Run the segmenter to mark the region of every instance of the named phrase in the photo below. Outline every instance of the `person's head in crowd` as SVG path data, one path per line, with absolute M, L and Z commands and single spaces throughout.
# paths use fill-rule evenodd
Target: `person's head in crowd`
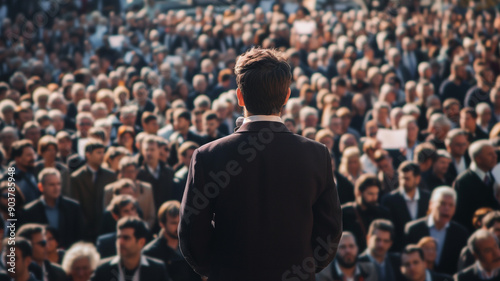
M 315 140 L 317 131 L 317 129 L 312 127 L 307 127 L 309 128 L 305 128 L 302 132 L 302 136 L 312 140 Z
M 118 177 L 120 179 L 130 179 L 134 181 L 135 181 L 137 176 L 138 170 L 138 164 L 136 160 L 133 157 L 129 156 L 125 156 L 120 160 L 119 164 Z
M 468 137 L 468 133 L 461 129 L 457 128 L 449 131 L 445 140 L 445 144 L 448 151 L 452 157 L 459 160 L 466 154 L 469 144 Z
M 432 173 L 436 176 L 441 179 L 444 179 L 450 165 L 452 161 L 451 155 L 445 150 L 443 149 L 438 149 L 436 152 L 436 160 L 433 165 L 432 169 Z
M 175 200 L 171 200 L 162 204 L 159 209 L 157 214 L 158 218 L 158 222 L 162 230 L 163 236 L 169 241 L 173 241 L 174 243 L 178 243 L 178 231 L 180 206 L 180 202 Z
M 97 127 L 93 127 L 89 130 L 88 134 L 88 138 L 91 139 L 95 139 L 100 141 L 104 143 L 107 139 L 107 133 L 103 128 Z
M 331 152 L 333 148 L 334 144 L 334 133 L 330 131 L 332 130 L 326 129 L 321 129 L 316 133 L 315 140 L 320 143 L 324 144 L 328 149 Z
M 406 280 L 411 281 L 417 281 L 426 280 L 427 276 L 426 277 L 427 271 L 427 266 L 422 248 L 416 245 L 410 244 L 403 249 L 401 256 L 401 271 Z
M 463 62 L 459 60 L 455 60 L 451 65 L 450 70 L 450 75 L 449 80 L 452 81 L 457 81 L 461 82 L 467 79 L 467 73 L 466 66 Z
M 483 102 L 476 105 L 475 110 L 477 114 L 478 117 L 476 121 L 477 126 L 478 126 L 487 132 L 489 128 L 489 124 L 491 120 L 492 116 L 491 108 L 489 104 L 485 102 Z
M 88 139 L 90 140 L 86 143 L 84 153 L 85 151 L 85 159 L 88 166 L 94 170 L 97 171 L 100 169 L 104 159 L 105 147 L 105 146 L 101 141 L 94 139 Z
M 39 124 L 41 130 L 47 130 L 50 125 L 51 125 L 52 121 L 49 115 L 47 110 L 41 109 L 36 111 L 34 117 L 34 121 L 38 124 Z
M 417 98 L 416 87 L 417 85 L 415 81 L 411 80 L 407 81 L 404 88 L 405 94 L 405 100 L 407 104 L 411 104 L 416 102 Z
M 141 254 L 142 248 L 146 245 L 146 240 L 149 234 L 149 231 L 146 225 L 147 224 L 137 217 L 125 216 L 120 219 L 117 224 L 117 235 L 116 246 L 118 255 L 121 261 L 125 264 L 127 264 L 131 261 L 135 261 L 139 262 Z M 128 268 L 129 271 L 134 268 Z M 138 266 L 139 264 L 135 265 Z
M 450 222 L 452 218 L 455 213 L 456 207 L 457 194 L 453 188 L 446 186 L 440 186 L 433 190 L 429 204 L 429 215 L 432 219 L 435 227 L 439 230 L 446 226 Z
M 429 236 L 425 236 L 420 239 L 417 245 L 419 247 L 422 249 L 427 269 L 432 270 L 434 269 L 436 258 L 437 260 L 437 242 L 433 237 Z
M 420 169 L 419 165 L 412 161 L 407 160 L 401 163 L 398 168 L 398 176 L 400 188 L 410 197 L 416 190 L 421 180 Z
M 179 147 L 178 154 L 179 164 L 181 164 L 187 167 L 189 167 L 193 153 L 200 146 L 194 142 L 190 141 L 186 141 Z
M 167 96 L 164 90 L 160 89 L 155 89 L 152 94 L 152 101 L 156 108 L 157 112 L 162 113 L 166 112 L 165 111 L 169 106 L 169 102 L 167 98 Z
M 33 121 L 29 121 L 25 123 L 23 127 L 22 134 L 24 138 L 31 141 L 36 148 L 38 145 L 39 140 L 41 136 L 41 130 L 39 124 Z
M 450 119 L 450 121 L 457 125 L 459 124 L 460 118 L 460 103 L 457 99 L 453 98 L 449 98 L 444 101 L 443 106 L 443 111 L 446 116 Z
M 477 123 L 476 125 L 476 120 L 478 116 L 476 112 L 473 108 L 469 107 L 464 107 L 460 112 L 460 128 L 471 134 L 475 134 Z
M 357 245 L 355 237 L 352 233 L 348 231 L 344 231 L 340 240 L 339 243 L 336 255 L 336 260 L 341 268 L 351 269 L 356 266 L 357 262 L 358 252 L 359 249 Z
M 469 238 L 467 242 L 467 246 L 473 255 L 480 266 L 480 270 L 485 271 L 485 272 L 481 274 L 487 274 L 491 275 L 492 273 L 500 268 L 500 249 L 498 245 L 499 241 L 496 235 L 484 229 L 479 229 L 474 232 Z
M 431 115 L 429 119 L 428 131 L 434 136 L 435 140 L 440 142 L 444 142 L 445 139 L 447 134 L 451 128 L 451 122 L 444 114 L 438 113 L 436 113 Z
M 108 112 L 107 108 L 105 104 L 101 102 L 98 102 L 93 104 L 92 103 L 90 111 L 92 115 L 94 120 L 97 120 L 105 118 L 108 116 Z
M 5 99 L 1 101 L 0 102 L 0 118 L 2 118 L 3 122 L 8 125 L 13 125 L 14 123 L 14 113 L 17 106 L 15 102 L 9 99 Z
M 33 100 L 35 108 L 39 109 L 43 109 L 47 110 L 48 108 L 48 101 L 50 93 L 50 92 L 47 88 L 43 87 L 39 87 L 34 91 L 33 92 Z
M 81 100 L 85 98 L 86 92 L 85 85 L 80 83 L 74 83 L 72 86 L 71 91 L 72 103 L 76 106 L 79 102 Z
M 389 105 L 390 105 L 394 104 L 397 98 L 397 88 L 390 84 L 386 84 L 388 83 L 384 84 L 383 84 L 380 90 L 379 97 L 378 101 L 379 100 L 381 102 L 385 102 Z
M 376 121 L 378 126 L 381 126 L 385 128 L 389 128 L 390 126 L 390 120 L 389 115 L 391 110 L 391 106 L 386 102 L 382 101 L 378 101 L 374 104 L 373 109 L 373 120 L 375 120 Z
M 45 165 L 46 168 L 47 166 L 48 165 L 55 165 L 56 158 L 58 153 L 58 146 L 57 139 L 54 137 L 50 135 L 46 135 L 42 137 L 38 143 L 38 155 L 42 157 L 44 161 Z
M 58 264 L 60 263 L 59 258 L 58 247 L 59 249 L 59 231 L 55 228 L 51 226 L 46 225 L 45 227 L 45 231 L 47 243 L 47 250 L 48 260 L 53 263 Z
M 203 111 L 198 109 L 195 109 L 191 111 L 191 116 L 192 114 L 191 120 L 193 120 L 193 124 L 191 127 L 192 130 L 195 130 L 196 133 L 202 135 L 204 134 L 203 129 Z
M 302 102 L 306 105 L 310 105 L 312 102 L 313 101 L 315 92 L 314 91 L 311 86 L 312 85 L 306 84 L 305 84 L 300 88 L 300 92 L 299 97 L 304 101 Z
M 434 163 L 436 159 L 437 155 L 435 146 L 430 143 L 426 142 L 420 144 L 415 148 L 414 155 L 414 160 L 420 167 L 421 172 L 425 172 L 432 168 L 432 166 Z
M 108 114 L 109 113 L 113 112 L 113 111 L 115 107 L 114 95 L 112 91 L 108 89 L 102 89 L 98 91 L 96 97 L 96 101 L 97 103 L 101 103 L 105 105 Z
M 352 115 L 351 117 L 351 112 L 348 108 L 344 107 L 340 107 L 336 112 L 336 116 L 337 114 L 341 119 L 342 124 L 341 129 L 342 127 L 342 133 L 346 133 L 348 130 L 350 126 Z
M 210 110 L 212 105 L 209 97 L 205 95 L 200 95 L 196 97 L 193 102 L 194 106 L 195 109 L 199 109 L 203 111 L 205 111 Z
M 383 219 L 375 219 L 370 225 L 367 235 L 367 248 L 371 255 L 380 263 L 384 261 L 388 251 L 392 245 L 394 236 L 394 227 L 391 221 Z
M 289 114 L 297 121 L 299 121 L 301 108 L 302 108 L 302 100 L 298 98 L 290 98 L 285 106 L 285 111 L 286 109 L 287 114 Z
M 70 248 L 66 250 L 62 263 L 62 268 L 71 279 L 73 281 L 85 281 L 90 280 L 90 278 L 97 267 L 100 259 L 100 255 L 97 250 L 95 246 L 91 243 L 83 242 L 78 242 L 73 244 Z
M 250 114 L 279 115 L 290 96 L 291 72 L 290 66 L 281 53 L 271 50 L 253 48 L 238 58 L 235 69 L 236 79 L 238 87 L 237 90 L 238 104 L 245 107 L 245 112 Z M 254 81 L 260 81 L 258 84 Z
M 133 105 L 128 105 L 130 106 L 123 106 L 120 110 L 120 121 L 123 125 L 130 126 L 134 126 L 136 120 L 137 112 L 138 108 L 137 107 Z
M 132 89 L 133 96 L 135 100 L 138 104 L 140 106 L 144 106 L 146 103 L 148 99 L 148 93 L 147 88 L 144 82 L 140 81 L 137 81 L 133 86 L 133 91 Z
M 177 131 L 183 135 L 187 134 L 191 125 L 191 115 L 189 111 L 187 109 L 183 108 L 178 108 L 174 110 L 173 115 L 173 126 L 175 131 Z
M 80 112 L 76 117 L 76 124 L 77 132 L 79 133 L 79 137 L 83 138 L 87 138 L 89 130 L 92 128 L 94 124 L 94 120 L 91 114 L 87 112 Z
M 343 153 L 345 152 L 347 148 L 353 147 L 358 148 L 358 142 L 355 137 L 354 135 L 345 133 L 347 134 L 345 134 L 342 135 L 339 141 L 339 150 L 342 154 Z
M 107 149 L 107 150 L 104 156 L 103 165 L 103 167 L 107 168 L 113 171 L 114 172 L 118 172 L 120 160 L 124 157 L 126 156 L 130 156 L 130 152 L 125 148 L 120 146 L 116 147 L 112 146 Z
M 158 121 L 158 117 L 154 114 L 150 112 L 144 112 L 142 116 L 142 126 L 145 133 L 156 135 L 159 128 Z
M 107 207 L 107 209 L 111 214 L 116 221 L 124 217 L 128 217 L 129 216 L 134 217 L 138 217 L 137 206 L 138 206 L 137 201 L 132 195 L 126 194 L 117 194 L 119 195 L 114 195 L 111 201 Z
M 137 189 L 135 184 L 133 180 L 132 179 L 124 178 L 120 178 L 113 187 L 113 197 L 117 196 L 118 195 L 129 195 L 137 199 Z
M 289 131 L 295 134 L 297 133 L 297 128 L 295 120 L 290 114 L 287 114 L 282 116 L 282 119 L 285 125 Z
M 379 179 L 373 174 L 362 174 L 356 181 L 355 184 L 355 201 L 363 210 L 375 208 L 378 204 L 378 197 L 381 187 L 381 183 Z
M 430 96 L 434 95 L 434 87 L 432 83 L 430 81 L 426 80 L 422 80 L 417 83 L 416 89 L 416 93 L 418 98 L 417 103 L 421 105 L 425 105 L 425 103 Z
M 56 135 L 58 149 L 58 156 L 60 156 L 64 158 L 64 159 L 72 153 L 72 142 L 71 137 L 68 132 L 64 131 L 59 131 Z
M 25 239 L 31 242 L 32 246 L 32 257 L 33 261 L 37 263 L 38 265 L 42 266 L 43 262 L 47 259 L 47 252 L 46 245 L 47 243 L 45 235 L 44 225 L 33 223 L 28 223 L 23 225 L 17 230 L 16 235 Z
M 130 93 L 128 89 L 126 87 L 122 86 L 118 86 L 113 90 L 113 94 L 116 105 L 120 108 L 124 106 L 129 102 L 130 98 Z
M 418 69 L 419 77 L 422 77 L 420 78 L 428 80 L 430 81 L 433 75 L 432 67 L 431 66 L 429 62 L 423 61 L 418 65 Z
M 48 107 L 51 109 L 58 109 L 62 111 L 60 112 L 66 113 L 67 111 L 67 103 L 64 97 L 61 93 L 54 92 L 50 94 L 48 101 Z
M 496 86 L 491 89 L 489 97 L 491 103 L 494 109 L 498 110 L 499 108 L 500 110 L 500 88 L 497 86 Z
M 48 112 L 48 117 L 50 118 L 52 127 L 53 127 L 55 132 L 57 132 L 62 131 L 65 127 L 65 117 L 63 113 L 59 110 L 57 109 L 53 109 Z
M 381 143 L 379 140 L 369 138 L 371 139 L 366 139 L 366 140 L 363 144 L 363 150 L 364 154 L 366 154 L 372 162 L 375 162 L 375 151 L 378 151 L 376 150 L 381 149 Z
M 33 144 L 30 140 L 18 140 L 13 143 L 11 149 L 11 158 L 15 160 L 16 167 L 25 172 L 33 169 L 35 165 L 36 155 Z
M 411 148 L 418 141 L 419 129 L 418 125 L 417 120 L 414 116 L 408 115 L 404 115 L 399 121 L 398 125 L 399 129 L 405 129 L 407 132 L 407 143 Z
M 481 220 L 481 227 L 486 230 L 490 231 L 492 233 L 498 238 L 500 237 L 500 211 L 496 211 L 490 210 L 489 212 L 485 213 Z
M 142 154 L 144 158 L 144 162 L 151 167 L 155 169 L 159 163 L 158 164 L 159 158 L 159 152 L 158 143 L 155 136 L 146 136 L 142 143 Z
M 404 115 L 403 109 L 399 107 L 394 107 L 390 112 L 390 117 L 391 127 L 394 131 L 395 130 L 399 129 L 399 122 L 400 120 Z
M 3 240 L 3 257 L 5 262 L 6 268 L 5 268 L 9 276 L 14 280 L 34 280 L 34 276 L 32 274 L 29 270 L 29 267 L 33 260 L 33 248 L 32 244 L 29 240 L 24 238 L 18 237 L 13 245 L 9 245 L 7 238 Z M 13 260 L 8 256 L 13 248 L 15 256 Z
M 489 140 L 479 140 L 472 143 L 469 147 L 469 155 L 471 159 L 473 165 L 474 165 L 478 168 L 484 172 L 488 172 L 492 170 L 496 166 L 497 162 L 497 157 L 496 150 Z
M 365 133 L 368 139 L 369 138 L 376 138 L 377 132 L 378 132 L 378 128 L 377 121 L 375 120 L 371 120 L 367 122 L 365 128 Z
M 130 126 L 123 125 L 118 128 L 117 137 L 117 141 L 118 145 L 125 147 L 131 153 L 135 152 L 134 151 L 134 144 L 135 134 L 134 127 Z
M 170 145 L 167 140 L 163 139 L 163 138 L 158 136 L 156 139 L 158 144 L 159 154 L 159 160 L 162 162 L 166 163 L 170 155 Z
M 10 150 L 13 143 L 19 139 L 19 136 L 16 128 L 8 126 L 3 128 L 0 132 L 0 142 L 5 151 L 10 154 Z
M 327 114 L 325 110 L 324 114 L 322 127 L 324 127 L 330 129 L 333 133 L 337 135 L 341 135 L 342 133 L 342 119 L 335 113 L 333 113 Z
M 299 112 L 300 117 L 301 127 L 302 129 L 309 128 L 309 127 L 316 128 L 319 119 L 318 112 L 315 108 L 307 106 L 300 109 L 300 114 Z
M 205 134 L 211 137 L 216 137 L 218 132 L 218 128 L 220 125 L 220 119 L 219 121 L 217 114 L 213 111 L 209 110 L 205 112 L 204 111 L 202 118 L 203 130 Z
M 378 170 L 382 172 L 385 175 L 387 175 L 391 177 L 393 176 L 395 171 L 394 168 L 392 158 L 389 153 L 385 150 L 381 149 L 379 149 L 375 151 L 374 155 L 374 159 Z
M 31 121 L 33 118 L 32 114 L 32 110 L 29 103 L 21 103 L 20 105 L 15 108 L 14 115 L 13 114 L 14 121 L 18 130 L 22 130 L 25 123 Z
M 90 113 L 92 102 L 90 99 L 81 99 L 77 105 L 77 112 L 80 113 L 86 112 Z

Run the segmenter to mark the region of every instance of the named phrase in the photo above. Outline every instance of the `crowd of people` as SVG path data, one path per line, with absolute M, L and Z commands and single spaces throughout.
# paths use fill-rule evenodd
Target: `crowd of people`
M 238 56 L 253 47 L 276 48 L 286 53 L 292 72 L 291 96 L 280 117 L 289 131 L 324 144 L 331 153 L 333 172 L 342 209 L 344 231 L 335 260 L 315 277 L 319 280 L 404 280 L 421 281 L 456 280 L 500 280 L 500 175 L 498 167 L 500 144 L 500 15 L 490 0 L 462 5 L 461 1 L 444 0 L 426 5 L 391 6 L 390 12 L 374 0 L 369 10 L 336 11 L 305 8 L 300 4 L 291 12 L 281 2 L 249 1 L 218 12 L 215 6 L 197 7 L 192 15 L 184 10 L 160 12 L 154 0 L 127 7 L 125 1 L 0 1 L 0 172 L 4 175 L 0 185 L 0 229 L 9 238 L 9 198 L 15 197 L 16 243 L 13 247 L 5 239 L 0 280 L 173 280 L 207 280 L 193 271 L 180 252 L 178 237 L 179 212 L 193 152 L 200 146 L 238 131 L 237 118 L 244 115 L 236 97 L 235 63 Z M 15 273 L 6 254 L 15 247 Z

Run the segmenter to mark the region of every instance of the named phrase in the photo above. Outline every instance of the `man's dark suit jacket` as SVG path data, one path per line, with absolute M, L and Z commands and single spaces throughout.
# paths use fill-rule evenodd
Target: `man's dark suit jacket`
M 178 132 L 174 132 L 170 138 L 171 140 L 175 140 L 170 143 L 170 149 L 171 149 L 168 160 L 167 161 L 169 165 L 173 167 L 174 166 L 178 163 L 178 159 L 177 152 L 180 147 L 183 143 L 178 140 L 180 133 Z M 205 144 L 205 140 L 204 137 L 200 136 L 195 133 L 191 131 L 188 131 L 186 139 L 183 141 L 192 141 L 196 143 L 201 146 L 201 145 Z
M 62 195 L 59 199 L 57 207 L 59 211 L 59 226 L 58 230 L 60 239 L 58 244 L 63 248 L 67 248 L 77 241 L 81 240 L 84 226 L 84 220 L 82 210 L 80 204 L 77 202 Z M 45 206 L 41 199 L 37 199 L 24 207 L 23 223 L 31 223 L 48 224 L 48 221 L 45 210 Z
M 116 174 L 113 172 L 105 168 L 100 168 L 97 172 L 95 183 L 93 181 L 93 176 L 87 165 L 85 165 L 71 174 L 70 182 L 71 190 L 71 197 L 79 202 L 81 206 L 85 220 L 84 239 L 94 242 L 97 238 L 103 212 L 104 188 L 107 184 L 116 181 Z
M 483 280 L 479 272 L 478 267 L 474 264 L 463 270 L 457 273 L 453 276 L 455 281 L 481 281 Z M 499 281 L 500 279 L 500 275 L 492 279 L 488 279 L 486 280 L 493 281 Z
M 354 191 L 354 187 L 352 183 L 344 176 L 337 171 L 335 171 L 334 174 L 336 181 L 337 188 L 339 199 L 341 204 L 344 204 L 355 200 Z
M 96 245 L 97 250 L 100 254 L 100 258 L 102 259 L 114 256 L 117 254 L 116 242 L 117 234 L 116 232 L 111 232 L 113 233 L 109 233 L 102 235 L 101 235 L 97 238 Z
M 159 178 L 157 179 L 152 175 L 148 168 L 145 162 L 140 168 L 137 175 L 137 179 L 148 183 L 152 186 L 155 208 L 155 212 L 157 212 L 161 205 L 172 198 L 173 185 L 174 171 L 170 168 L 166 166 L 164 162 L 159 162 L 160 168 Z
M 449 226 L 446 233 L 445 240 L 441 254 L 440 261 L 435 261 L 438 263 L 434 269 L 438 272 L 453 275 L 457 270 L 457 264 L 460 253 L 462 247 L 466 245 L 468 237 L 468 232 L 464 227 L 454 221 L 450 221 Z M 405 228 L 405 245 L 410 244 L 417 244 L 422 237 L 430 236 L 429 228 L 427 225 L 427 221 L 428 217 L 425 217 L 408 223 Z
M 354 281 L 377 281 L 378 279 L 377 272 L 374 264 L 370 262 L 357 262 L 356 265 L 357 269 L 359 269 L 359 274 L 354 279 Z M 316 281 L 344 281 L 343 277 L 339 275 L 335 267 L 335 262 L 333 262 L 320 273 L 316 274 Z
M 303 280 L 314 280 L 314 271 L 318 272 L 327 266 L 334 258 L 342 230 L 341 209 L 333 176 L 330 156 L 327 148 L 323 145 L 292 133 L 280 122 L 257 121 L 244 124 L 233 134 L 205 145 L 193 152 L 186 188 L 181 207 L 181 220 L 179 228 L 180 248 L 187 261 L 197 273 L 206 276 L 211 280 L 279 280 L 298 277 L 292 270 L 295 265 L 301 265 L 306 260 L 313 262 L 316 256 L 316 267 L 303 272 Z
M 342 215 L 343 227 L 344 231 L 349 231 L 353 233 L 356 238 L 357 246 L 358 244 L 359 251 L 363 251 L 367 248 L 366 241 L 366 235 L 368 232 L 370 224 L 376 219 L 387 219 L 391 220 L 391 216 L 388 209 L 381 206 L 377 206 L 368 210 L 362 210 L 358 204 L 354 202 L 350 202 L 342 205 Z M 358 213 L 360 218 L 361 218 L 361 222 L 360 222 L 356 213 Z
M 467 170 L 460 174 L 454 183 L 454 188 L 457 193 L 457 204 L 454 219 L 455 220 L 464 226 L 471 232 L 474 230 L 472 223 L 473 216 L 476 210 L 482 207 L 489 207 L 498 210 L 500 207 L 498 201 L 495 199 L 493 187 L 495 180 L 490 172 L 491 185 L 487 186 L 482 179 L 480 179 L 478 175 L 469 168 Z
M 49 262 L 51 261 L 45 260 L 44 263 L 45 268 L 47 272 L 47 274 L 48 280 L 53 281 L 67 281 L 67 276 L 64 270 L 59 265 Z M 43 275 L 43 270 L 37 263 L 33 262 L 28 267 L 29 271 L 33 273 L 35 277 L 39 280 L 44 280 Z
M 412 220 L 409 211 L 407 207 L 406 202 L 400 189 L 393 191 L 382 199 L 382 205 L 390 211 L 395 230 L 395 235 L 391 251 L 400 252 L 403 248 L 403 241 L 405 225 Z M 418 201 L 417 218 L 420 218 L 426 216 L 428 208 L 430 197 L 430 193 L 423 190 L 419 190 L 419 194 L 420 198 Z
M 147 265 L 141 262 L 139 280 L 156 281 L 164 281 L 169 279 L 165 266 L 161 261 L 146 256 L 142 256 L 147 260 Z M 119 274 L 119 256 L 114 256 L 106 259 L 102 260 L 91 278 L 92 281 L 103 281 L 118 280 Z
M 201 281 L 201 277 L 196 273 L 193 270 L 186 261 L 182 255 L 181 255 L 175 250 L 171 248 L 167 245 L 167 241 L 161 233 L 160 236 L 155 239 L 145 246 L 143 250 L 143 254 L 150 257 L 158 259 L 163 261 L 167 269 L 168 274 L 173 281 Z
M 403 280 L 403 277 L 400 270 L 401 264 L 401 258 L 399 254 L 397 253 L 392 253 L 388 252 L 385 261 L 385 275 L 386 277 L 384 281 L 394 281 Z M 368 262 L 372 263 L 369 257 L 368 256 L 368 249 L 359 255 L 358 260 L 360 262 Z M 377 265 L 375 265 L 375 267 L 378 273 Z M 379 276 L 379 280 L 382 281 L 380 278 Z

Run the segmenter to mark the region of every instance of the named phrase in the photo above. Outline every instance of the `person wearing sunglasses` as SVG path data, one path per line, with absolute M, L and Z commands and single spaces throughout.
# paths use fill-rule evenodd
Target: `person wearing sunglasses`
M 47 258 L 47 242 L 45 234 L 44 225 L 38 224 L 29 224 L 24 225 L 18 229 L 17 236 L 24 238 L 31 242 L 32 248 L 32 261 L 28 268 L 30 272 L 32 272 L 37 279 L 43 281 L 64 281 L 67 277 L 65 271 L 60 266 L 50 262 Z

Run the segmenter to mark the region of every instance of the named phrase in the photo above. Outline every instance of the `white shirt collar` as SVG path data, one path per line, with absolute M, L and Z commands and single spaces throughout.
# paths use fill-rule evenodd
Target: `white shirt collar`
M 95 170 L 89 165 L 87 165 L 87 166 L 89 170 L 90 171 L 94 174 L 97 173 L 97 170 Z
M 426 277 L 425 281 L 433 281 L 432 278 L 431 274 L 429 270 L 426 270 Z
M 279 116 L 271 115 L 251 115 L 253 116 L 246 117 L 243 122 L 243 124 L 250 122 L 265 121 L 270 121 L 279 122 L 283 123 L 283 122 Z
M 481 180 L 482 182 L 487 174 L 488 176 L 488 172 L 486 172 L 480 169 L 476 164 L 477 163 L 472 162 L 470 165 L 470 169 L 478 175 Z
M 492 274 L 488 274 L 488 272 L 484 269 L 479 261 L 476 261 L 476 265 L 478 269 L 480 276 L 481 277 L 487 279 L 491 279 L 494 277 L 498 276 L 498 273 L 499 269 L 495 269 L 490 273 Z
M 417 188 L 416 187 L 416 191 L 414 195 L 414 198 L 412 199 L 408 196 L 404 188 L 405 187 L 400 187 L 400 191 L 402 195 L 406 202 L 407 201 L 416 201 L 420 199 L 419 189 Z
M 433 215 L 429 215 L 427 221 L 427 226 L 430 228 L 435 227 L 435 222 L 432 216 Z M 438 231 L 442 231 L 443 229 L 447 229 L 449 227 L 450 223 L 449 221 L 445 226 L 444 228 Z
M 149 262 L 147 260 L 145 256 L 141 255 L 140 264 L 140 266 L 149 266 Z M 119 264 L 120 260 L 120 257 L 121 256 L 117 255 L 110 261 L 110 265 L 114 265 Z

